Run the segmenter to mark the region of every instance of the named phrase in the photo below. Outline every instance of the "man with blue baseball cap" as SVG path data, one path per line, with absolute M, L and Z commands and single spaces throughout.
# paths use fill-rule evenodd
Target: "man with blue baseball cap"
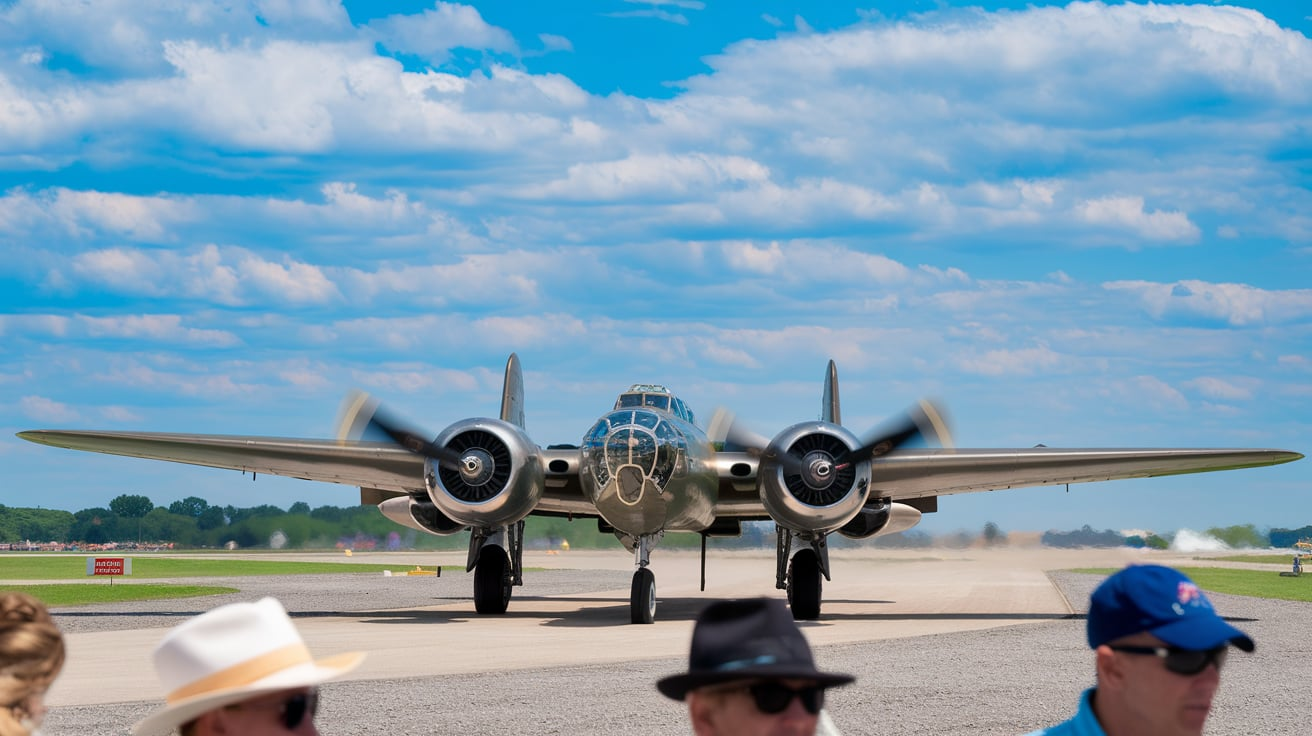
M 1176 570 L 1156 565 L 1131 566 L 1107 578 L 1092 594 L 1087 619 L 1088 643 L 1095 653 L 1097 684 L 1083 693 L 1078 711 L 1072 719 L 1053 727 L 1035 732 L 1030 736 L 1117 736 L 1201 734 L 1220 680 L 1219 672 L 1232 645 L 1248 653 L 1254 650 L 1253 640 L 1221 618 L 1198 586 Z

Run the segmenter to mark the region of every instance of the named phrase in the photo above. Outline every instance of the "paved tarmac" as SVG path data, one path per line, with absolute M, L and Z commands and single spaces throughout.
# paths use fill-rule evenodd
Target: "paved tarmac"
M 506 616 L 473 615 L 470 576 L 448 572 L 442 578 L 350 574 L 203 580 L 241 588 L 241 593 L 211 598 L 85 607 L 56 611 L 69 643 L 69 663 L 50 693 L 46 733 L 125 733 L 130 724 L 156 707 L 162 691 L 149 664 L 149 652 L 168 626 L 218 604 L 275 595 L 285 602 L 316 655 L 363 649 L 371 653 L 363 666 L 344 681 L 326 686 L 322 733 L 611 733 L 620 728 L 646 733 L 688 733 L 681 704 L 660 698 L 651 682 L 683 667 L 694 617 L 709 599 L 755 595 L 776 595 L 772 553 L 716 553 L 708 563 L 708 590 L 699 592 L 697 555 L 662 551 L 652 557 L 659 601 L 656 625 L 627 624 L 631 558 L 624 553 L 570 552 L 561 554 L 526 553 L 527 572 Z M 857 685 L 834 693 L 829 710 L 845 733 L 1019 733 L 1066 717 L 1081 689 L 1091 684 L 1091 656 L 1084 645 L 1081 613 L 1098 576 L 1047 572 L 1078 567 L 1117 567 L 1136 560 L 1188 565 L 1188 556 L 1120 550 L 999 549 L 836 552 L 820 621 L 803 625 L 823 667 L 859 675 Z M 1215 733 L 1300 733 L 1311 711 L 1292 687 L 1306 684 L 1310 605 L 1218 596 L 1217 608 L 1247 612 L 1240 625 L 1259 641 L 1259 655 L 1233 657 L 1213 720 Z M 464 555 L 359 554 L 351 561 L 396 563 L 398 572 L 420 564 L 461 564 Z M 1224 698 L 1229 689 L 1250 700 L 1261 695 L 1261 719 L 1248 725 L 1241 703 Z

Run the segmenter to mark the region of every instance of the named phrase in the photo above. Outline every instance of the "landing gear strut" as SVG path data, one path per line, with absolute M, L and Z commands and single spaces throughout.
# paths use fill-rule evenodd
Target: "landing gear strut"
M 515 524 L 494 530 L 486 529 L 475 529 L 471 535 L 468 568 L 474 571 L 474 591 L 475 611 L 480 614 L 505 614 L 512 596 L 513 586 L 522 585 L 523 520 Z
M 794 620 L 814 620 L 820 617 L 823 580 L 829 578 L 826 536 L 822 534 L 805 535 L 777 526 L 777 574 L 776 587 L 785 590 Z M 807 545 L 790 556 L 793 538 Z
M 637 538 L 635 546 L 635 562 L 637 567 L 632 580 L 630 603 L 631 615 L 631 624 L 653 624 L 656 606 L 654 573 L 648 568 L 650 551 L 657 535 L 642 535 Z

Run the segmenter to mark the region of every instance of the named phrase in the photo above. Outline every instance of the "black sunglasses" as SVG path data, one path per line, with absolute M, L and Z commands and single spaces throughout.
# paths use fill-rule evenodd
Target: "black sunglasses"
M 289 731 L 294 730 L 304 721 L 307 715 L 312 721 L 317 713 L 319 698 L 317 689 L 306 692 L 296 693 L 285 700 L 279 714 L 282 725 Z
M 762 681 L 741 687 L 729 689 L 725 691 L 735 691 L 746 690 L 751 696 L 757 709 L 762 713 L 772 715 L 780 713 L 787 709 L 795 696 L 800 700 L 804 709 L 810 714 L 818 714 L 823 705 L 825 686 L 815 685 L 794 689 L 773 681 Z
M 1214 663 L 1219 672 L 1225 661 L 1228 651 L 1228 644 L 1205 650 L 1194 650 L 1171 647 L 1161 647 L 1118 645 L 1111 645 L 1111 650 L 1133 654 L 1154 655 L 1161 658 L 1167 670 L 1183 675 L 1194 675 L 1200 673 L 1210 664 Z
M 294 731 L 304 722 L 307 716 L 312 720 L 317 713 L 319 698 L 318 690 L 311 690 L 307 692 L 297 692 L 278 702 L 265 705 L 235 704 L 226 707 L 233 709 L 268 708 L 276 707 L 279 711 L 278 720 L 287 731 Z

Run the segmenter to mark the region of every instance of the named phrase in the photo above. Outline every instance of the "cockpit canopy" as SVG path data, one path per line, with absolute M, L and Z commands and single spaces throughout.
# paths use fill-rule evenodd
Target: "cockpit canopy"
M 664 386 L 652 384 L 634 384 L 625 392 L 620 395 L 615 404 L 614 409 L 646 407 L 668 412 L 691 424 L 695 424 L 695 418 L 692 411 L 679 398 L 674 396 Z

